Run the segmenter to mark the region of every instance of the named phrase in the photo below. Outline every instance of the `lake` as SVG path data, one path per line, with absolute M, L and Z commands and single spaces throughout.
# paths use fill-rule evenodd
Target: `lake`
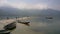
M 60 18 L 59 17 L 53 17 L 53 19 L 46 19 L 46 17 L 30 17 L 28 18 L 28 17 L 23 17 L 23 19 L 21 19 L 22 21 L 29 21 L 30 23 L 29 24 L 30 26 L 27 26 L 23 24 L 17 23 L 16 27 L 17 26 L 16 29 L 11 32 L 11 34 L 60 34 Z M 2 23 L 0 23 L 0 29 L 3 29 L 3 26 L 6 25 L 7 23 L 4 23 L 4 20 L 0 20 L 0 22 L 3 21 Z

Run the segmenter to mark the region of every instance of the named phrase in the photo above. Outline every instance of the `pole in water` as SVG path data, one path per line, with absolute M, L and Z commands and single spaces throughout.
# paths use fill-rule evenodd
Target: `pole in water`
M 17 20 L 17 17 L 16 18 Z
M 9 19 L 9 17 L 6 18 Z

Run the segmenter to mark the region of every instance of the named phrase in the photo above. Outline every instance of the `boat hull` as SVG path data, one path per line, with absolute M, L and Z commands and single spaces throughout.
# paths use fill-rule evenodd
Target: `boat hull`
M 5 30 L 14 30 L 16 27 L 16 23 L 14 22 L 12 23 L 11 23 L 5 26 L 4 27 Z

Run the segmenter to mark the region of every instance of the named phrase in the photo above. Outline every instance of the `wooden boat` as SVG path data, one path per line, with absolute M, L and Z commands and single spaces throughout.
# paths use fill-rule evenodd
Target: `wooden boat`
M 23 22 L 19 20 L 17 20 L 18 23 L 27 24 L 31 22 Z
M 53 17 L 46 17 L 46 19 L 53 19 Z
M 16 28 L 16 22 L 13 22 L 5 26 L 4 27 L 5 30 L 12 30 Z
M 19 23 L 24 24 L 28 26 L 29 26 L 29 23 L 31 22 L 23 22 L 19 20 L 16 21 Z
M 10 34 L 10 31 L 4 30 L 0 30 L 0 34 Z

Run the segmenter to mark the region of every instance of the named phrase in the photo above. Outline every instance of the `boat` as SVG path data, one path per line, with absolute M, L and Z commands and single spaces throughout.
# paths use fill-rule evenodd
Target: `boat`
M 31 22 L 23 22 L 19 20 L 16 21 L 19 23 L 24 24 L 28 26 L 29 26 L 29 23 Z
M 4 27 L 5 30 L 14 30 L 16 27 L 16 22 L 13 22 L 5 26 Z
M 4 30 L 0 30 L 0 34 L 10 34 L 10 31 Z
M 46 17 L 46 19 L 53 19 L 53 17 Z
M 23 22 L 19 20 L 17 20 L 18 23 L 27 24 L 31 22 Z

